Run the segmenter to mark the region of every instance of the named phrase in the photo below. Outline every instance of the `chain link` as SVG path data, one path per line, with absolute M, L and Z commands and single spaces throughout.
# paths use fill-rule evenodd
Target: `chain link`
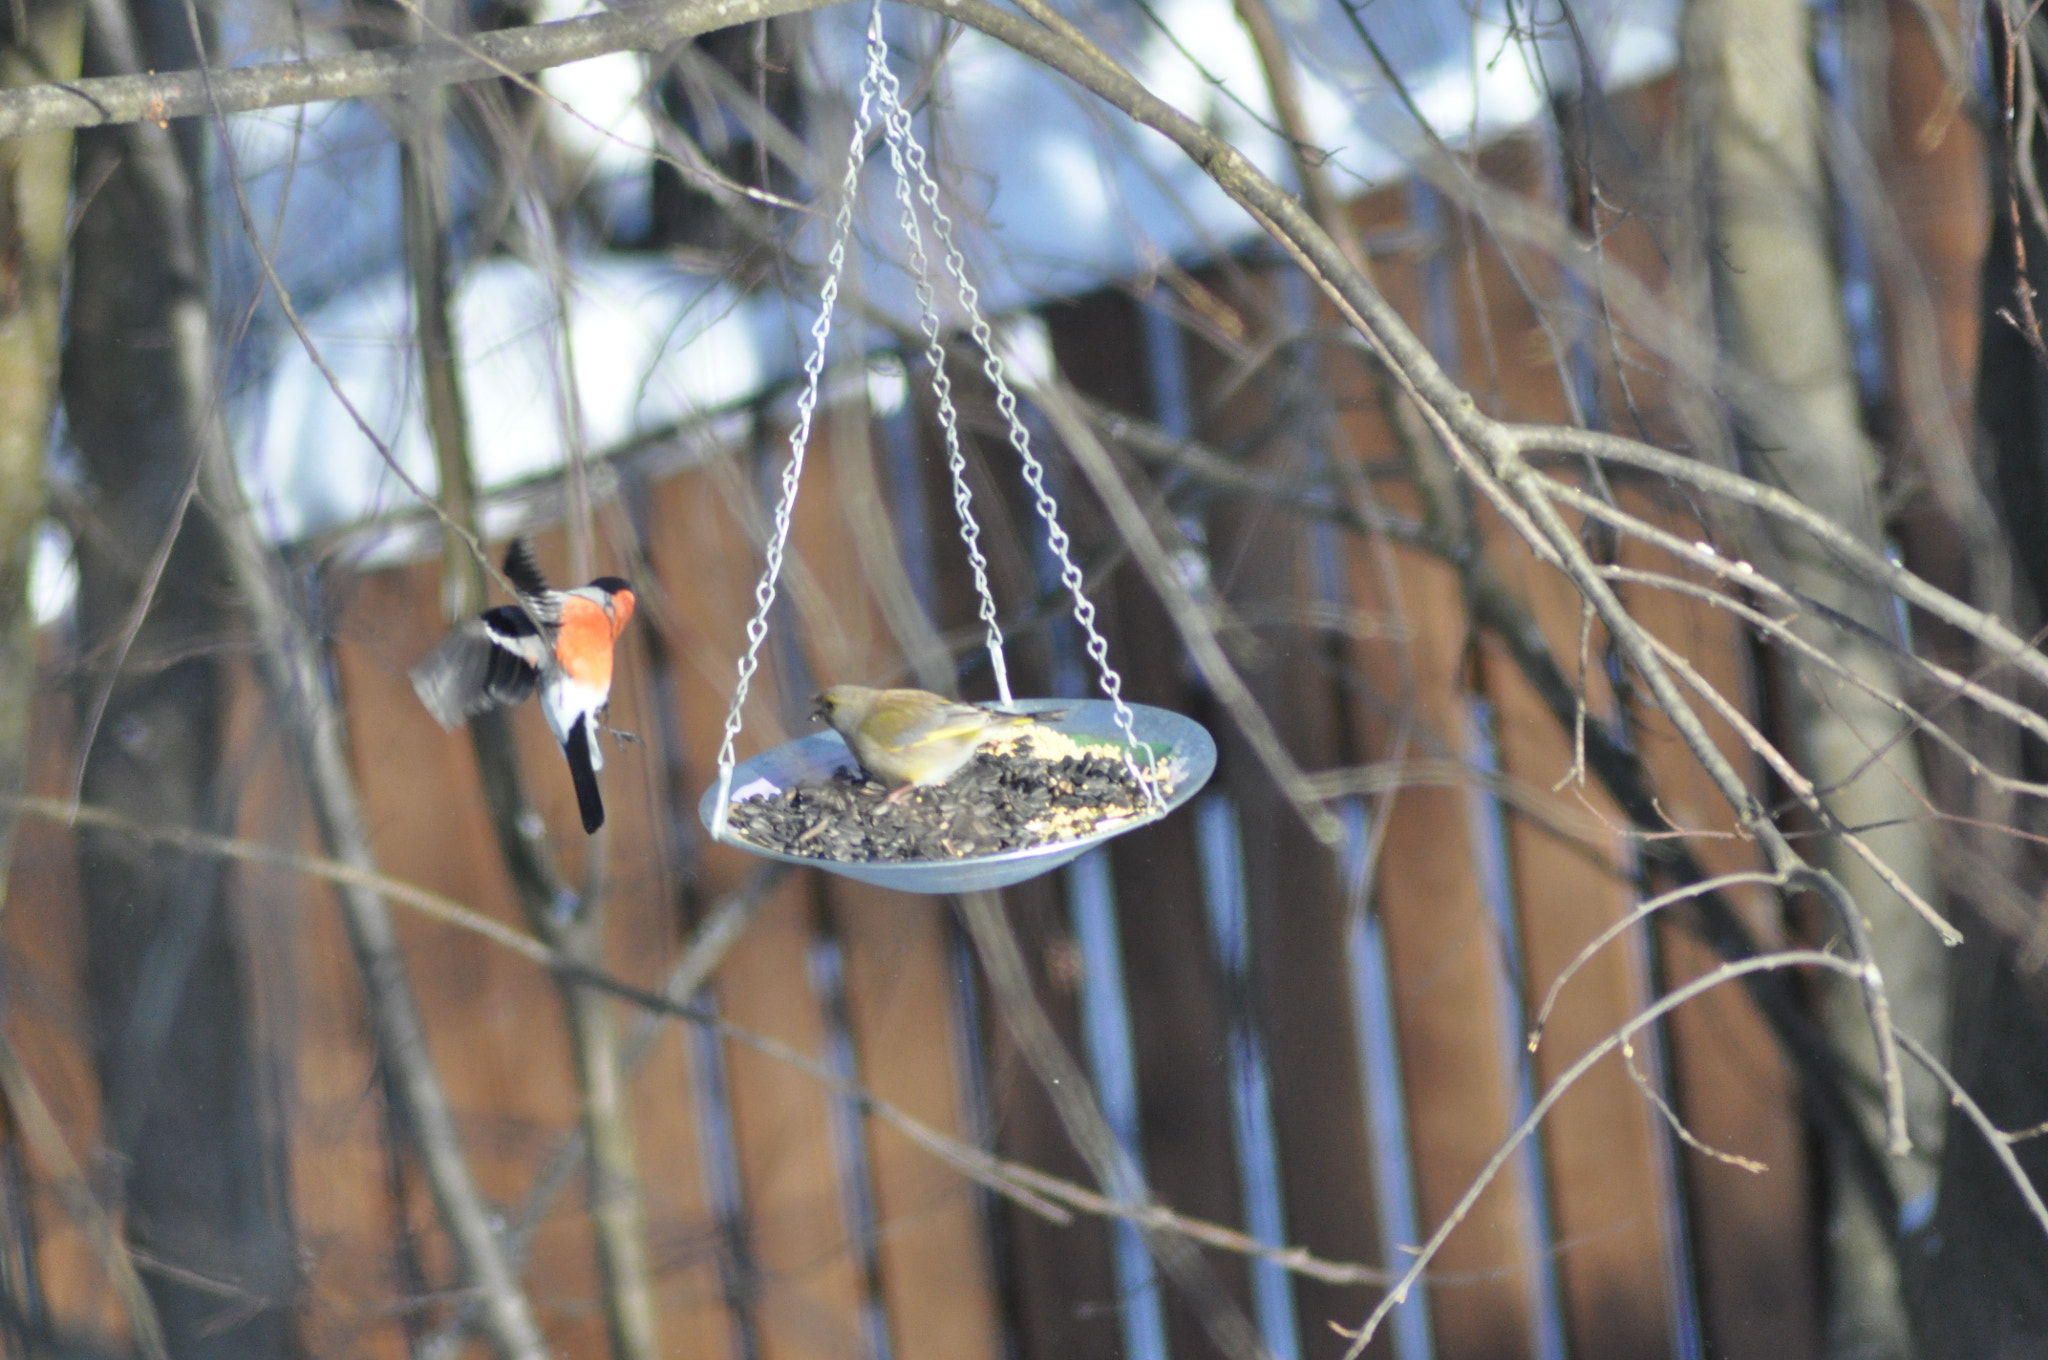
M 880 1 L 876 2 L 867 33 L 867 69 L 859 89 L 859 102 L 851 138 L 840 206 L 834 218 L 819 313 L 811 331 L 814 346 L 805 363 L 805 383 L 798 400 L 797 420 L 790 436 L 790 458 L 781 475 L 779 499 L 765 553 L 764 571 L 755 591 L 756 610 L 745 628 L 748 644 L 738 667 L 738 675 L 718 758 L 719 784 L 711 831 L 714 841 L 725 838 L 738 736 L 743 726 L 743 709 L 769 627 L 819 393 L 835 306 L 844 268 L 865 143 L 873 122 L 871 109 L 878 82 L 876 73 L 886 74 L 886 47 L 882 42 Z
M 956 510 L 974 578 L 1001 702 L 1012 703 L 996 608 L 972 508 L 930 268 L 912 197 L 912 181 L 928 215 L 975 343 L 984 356 L 983 371 L 996 392 L 996 402 L 1060 569 L 1060 580 L 1074 600 L 1073 613 L 1125 741 L 1124 762 L 1155 808 L 1164 807 L 1164 793 L 1149 750 L 1141 767 L 1133 714 L 1122 696 L 1122 679 L 1111 663 L 1067 535 L 1059 521 L 1057 501 L 1045 484 L 1045 469 L 1033 451 L 989 323 L 983 315 L 950 219 L 939 203 L 938 188 L 900 95 L 900 83 L 888 67 L 879 0 L 874 1 L 866 36 L 867 68 L 861 84 L 841 203 L 833 222 L 833 234 L 798 414 L 760 582 L 718 760 L 719 786 L 712 826 L 713 839 L 724 839 L 745 700 L 767 635 L 817 401 L 833 314 L 844 266 L 865 141 L 879 107 L 900 203 L 938 415 L 946 444 Z
M 884 64 L 877 78 L 877 98 L 902 212 L 902 226 L 909 245 L 909 265 L 920 310 L 920 324 L 926 340 L 925 357 L 932 374 L 931 382 L 946 449 L 954 502 L 979 601 L 980 616 L 986 626 L 986 643 L 1002 705 L 1013 703 L 995 600 L 988 580 L 986 559 L 979 547 L 980 527 L 973 512 L 951 383 L 945 367 L 945 354 L 930 267 L 917 217 L 906 160 L 914 160 L 922 175 L 923 153 L 912 132 L 909 112 L 900 99 L 900 82 Z
M 998 409 L 1007 424 L 1010 442 L 1020 458 L 1022 475 L 1033 495 L 1035 507 L 1046 527 L 1048 542 L 1060 565 L 1060 579 L 1073 598 L 1073 616 L 1087 638 L 1086 651 L 1097 667 L 1101 690 L 1113 705 L 1117 726 L 1126 738 L 1125 763 L 1156 809 L 1164 805 L 1164 794 L 1152 769 L 1154 758 L 1148 751 L 1143 769 L 1134 757 L 1141 748 L 1134 733 L 1134 716 L 1122 696 L 1122 679 L 1108 659 L 1108 644 L 1096 625 L 1096 608 L 1085 595 L 1083 575 L 1071 557 L 1071 540 L 1059 522 L 1057 501 L 1045 485 L 1043 466 L 1031 448 L 1030 435 L 1018 412 L 1018 402 L 1008 383 L 990 326 L 979 308 L 978 291 L 967 276 L 964 256 L 957 243 L 951 219 L 938 202 L 938 188 L 922 147 L 908 131 L 908 117 L 889 91 L 885 128 L 901 114 L 904 124 L 904 158 L 918 183 L 918 193 L 932 220 L 934 237 L 942 244 L 945 262 L 969 321 L 971 335 L 985 357 L 982 370 L 995 389 Z M 893 74 L 886 76 L 888 85 L 895 85 Z M 892 162 L 896 151 L 892 130 Z

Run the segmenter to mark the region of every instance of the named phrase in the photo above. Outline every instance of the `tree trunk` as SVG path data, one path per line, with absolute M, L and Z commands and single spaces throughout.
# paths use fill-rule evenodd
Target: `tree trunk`
M 79 183 L 100 185 L 78 222 L 62 384 L 71 428 L 93 487 L 92 521 L 79 540 L 80 737 L 85 749 L 82 797 L 144 823 L 233 831 L 237 793 L 224 776 L 223 748 L 230 677 L 224 644 L 237 613 L 219 534 L 193 503 L 199 424 L 215 414 L 195 408 L 170 356 L 177 305 L 207 296 L 203 262 L 163 249 L 164 231 L 135 182 L 126 129 L 82 134 Z M 78 844 L 87 947 L 87 977 L 108 1144 L 123 1161 L 120 1195 L 130 1242 L 150 1258 L 228 1288 L 228 1293 L 159 1270 L 146 1275 L 173 1355 L 233 1360 L 294 1354 L 297 1253 L 289 1204 L 286 1135 L 255 1024 L 247 960 L 228 898 L 230 872 L 219 859 L 146 846 L 131 838 L 81 832 Z M 190 45 L 144 39 L 149 64 L 164 69 L 194 64 Z M 104 24 L 96 13 L 87 63 L 104 62 Z M 182 9 L 156 16 L 168 32 L 183 34 Z M 152 558 L 167 540 L 172 546 L 152 590 Z M 188 166 L 197 163 L 196 138 L 184 143 Z M 148 606 L 124 648 L 139 600 Z
M 1707 150 L 1717 319 L 1725 349 L 1766 394 L 1736 401 L 1748 472 L 1782 487 L 1875 547 L 1883 547 L 1876 450 L 1866 433 L 1835 256 L 1831 186 L 1823 161 L 1823 96 L 1815 78 L 1811 9 L 1797 0 L 1693 0 L 1685 27 L 1687 95 Z M 1936 934 L 1848 843 L 1842 829 L 1852 831 L 1922 899 L 1940 901 L 1924 783 L 1910 731 L 1887 701 L 1902 692 L 1894 664 L 1878 638 L 1897 632 L 1885 599 L 1848 583 L 1827 553 L 1803 538 L 1762 538 L 1742 550 L 1766 555 L 1757 565 L 1825 608 L 1863 624 L 1868 635 L 1839 629 L 1813 611 L 1794 625 L 1856 677 L 1861 689 L 1812 667 L 1788 667 L 1781 687 L 1791 755 L 1820 792 L 1834 822 L 1816 861 L 1843 883 L 1869 921 L 1874 955 L 1884 975 L 1896 1024 L 1939 1056 L 1948 1052 L 1948 959 Z M 1905 1360 L 1913 1351 L 1894 1244 L 1901 1228 L 1886 1205 L 1872 1205 L 1839 1157 L 1830 1157 L 1827 1250 L 1829 1350 L 1841 1360 Z M 1930 1204 L 1947 1101 L 1930 1076 L 1907 1070 L 1908 1119 L 1922 1147 L 1889 1165 L 1897 1206 Z M 1876 1056 L 1862 999 L 1854 986 L 1832 978 L 1823 989 L 1825 1020 L 1861 1083 L 1876 1090 Z M 1883 1145 L 1881 1111 L 1868 1100 L 1858 1102 L 1875 1144 Z
M 30 572 L 45 503 L 43 476 L 56 397 L 58 328 L 73 138 L 67 133 L 54 133 L 0 143 L 0 797 L 22 792 L 37 660 Z M 0 81 L 11 87 L 78 75 L 83 15 L 77 0 L 50 0 L 28 7 L 29 33 L 15 36 L 0 62 Z M 0 809 L 0 901 L 4 901 L 16 816 L 11 808 Z
M 1957 1114 L 1941 1169 L 1938 1205 L 1926 1251 L 1915 1263 L 1915 1317 L 1926 1360 L 2015 1360 L 2040 1354 L 2048 1343 L 2048 1244 L 1984 1139 Z M 2018 916 L 1994 900 L 1958 915 L 1969 941 L 1958 953 L 1952 1072 L 1998 1128 L 2026 1130 L 2048 1121 L 2048 986 L 2044 986 L 2038 945 L 2040 885 L 2047 862 L 2037 838 L 1991 847 L 1982 856 L 2023 909 Z M 2024 329 L 2011 196 L 2022 192 L 2008 164 L 1995 167 L 1991 181 L 1992 239 L 1983 266 L 1981 353 L 1977 376 L 1977 424 L 1990 456 L 1991 500 L 1998 509 L 2014 576 L 2013 623 L 2024 633 L 2039 628 L 2048 591 L 2048 376 Z M 2031 1138 L 2011 1149 L 2037 1188 L 2048 1188 L 2048 1140 Z M 2040 261 L 2048 258 L 2048 237 L 2022 205 L 2025 254 L 2038 287 Z M 2018 776 L 2039 780 L 2048 772 L 2048 753 L 2031 741 L 2019 751 Z M 2010 818 L 2034 838 L 2047 828 L 2030 800 L 2018 800 Z M 2039 709 L 2044 696 L 2027 686 L 2015 696 Z M 2037 136 L 2035 173 L 2048 166 Z M 1992 70 L 2003 72 L 2003 52 L 1993 52 Z

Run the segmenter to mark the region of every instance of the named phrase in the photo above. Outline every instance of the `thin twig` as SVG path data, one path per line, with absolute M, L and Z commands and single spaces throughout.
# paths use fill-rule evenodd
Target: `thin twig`
M 955 900 L 1006 1025 L 1046 1094 L 1071 1141 L 1103 1188 L 1115 1199 L 1149 1201 L 1141 1172 L 1121 1145 L 1090 1092 L 1091 1086 L 1060 1040 L 1036 998 L 1020 949 L 994 892 L 965 893 Z M 1217 1348 L 1233 1360 L 1272 1360 L 1261 1338 L 1231 1298 L 1223 1292 L 1186 1238 L 1178 1233 L 1147 1232 L 1146 1243 L 1156 1261 L 1181 1292 Z
M 1563 989 L 1575 975 L 1603 949 L 1638 924 L 1665 907 L 1695 901 L 1702 895 L 1740 886 L 1761 886 L 1782 889 L 1786 881 L 1782 875 L 1755 871 L 1740 871 L 1695 883 L 1661 894 L 1646 901 L 1612 923 L 1586 944 L 1551 982 L 1534 1019 L 1526 1042 L 1528 1051 L 1533 1054 L 1539 1048 L 1551 1014 Z
M 766 896 L 787 872 L 787 866 L 770 862 L 755 870 L 744 885 L 716 904 L 696 932 L 684 954 L 663 983 L 660 994 L 674 1003 L 689 1003 L 752 920 Z M 506 1215 L 507 1250 L 514 1260 L 523 1262 L 542 1221 L 588 1160 L 586 1128 L 579 1122 L 547 1157 L 521 1205 Z M 672 1016 L 642 1009 L 620 1050 L 620 1069 L 629 1082 L 651 1054 Z M 413 1349 L 418 1356 L 455 1354 L 474 1322 L 472 1310 L 464 1309 Z
M 134 1260 L 116 1226 L 98 1202 L 83 1171 L 71 1153 L 58 1124 L 28 1074 L 10 1039 L 0 1032 L 0 1090 L 28 1142 L 53 1175 L 55 1191 L 80 1226 L 127 1313 L 132 1339 L 147 1360 L 169 1360 L 164 1333 L 153 1303 L 141 1279 Z
M 1513 814 L 1607 877 L 1634 883 L 1633 869 L 1626 871 L 1613 857 L 1588 843 L 1588 836 L 1617 831 L 1640 838 L 1647 833 L 1621 830 L 1590 816 L 1567 820 L 1569 805 L 1510 775 L 1481 768 L 1463 760 L 1448 758 L 1391 757 L 1364 765 L 1317 771 L 1306 776 L 1310 787 L 1328 801 L 1348 797 L 1385 797 L 1408 788 L 1433 786 L 1483 789 Z
M 1753 1174 L 1768 1172 L 1768 1166 L 1761 1161 L 1714 1147 L 1706 1143 L 1689 1129 L 1662 1092 L 1658 1090 L 1636 1064 L 1633 1039 L 1623 1041 L 1620 1051 L 1627 1074 L 1640 1093 L 1660 1115 L 1674 1135 L 1687 1146 L 1714 1160 Z
M 2014 1142 L 2039 1130 L 2028 1130 L 2013 1134 L 2001 1132 L 1955 1077 L 1920 1044 L 1910 1036 L 1901 1032 L 1896 1035 L 1898 1044 L 1948 1091 L 1950 1100 L 1983 1135 L 2043 1231 L 2048 1235 L 2048 1205 L 2044 1205 L 2031 1177 L 2021 1165 L 2012 1149 Z
M 1731 502 L 1756 509 L 1806 533 L 1863 583 L 1880 589 L 1972 636 L 1998 657 L 2039 683 L 2048 686 L 2048 659 L 1994 615 L 1967 605 L 1866 545 L 1841 526 L 1783 492 L 1752 479 L 1615 435 L 1555 426 L 1507 425 L 1499 427 L 1505 438 L 1524 453 L 1542 450 L 1583 455 L 1633 466 L 1700 489 Z
M 1742 711 L 1709 683 L 1685 657 L 1659 639 L 1651 637 L 1650 646 L 1677 675 L 1737 732 L 1746 746 L 1769 763 L 1795 797 L 1892 890 L 1908 903 L 1937 933 L 1945 945 L 1961 944 L 1963 935 L 1947 922 L 1855 832 L 1842 824 L 1822 800 L 1812 783 L 1763 735 Z M 1851 904 L 1851 909 L 1859 923 L 1864 915 Z
M 1449 1237 L 1554 1106 L 1600 1059 L 1677 1007 L 1715 987 L 1748 974 L 1797 967 L 1823 968 L 1858 978 L 1860 965 L 1823 951 L 1798 950 L 1773 953 L 1727 963 L 1656 1000 L 1573 1062 L 1552 1084 L 1482 1168 L 1403 1273 L 1357 1331 L 1342 1331 L 1351 1340 L 1343 1360 L 1358 1360 L 1392 1310 L 1404 1302 Z
M 1884 690 L 1778 620 L 1714 588 L 1668 574 L 1613 566 L 1602 573 L 1608 580 L 1645 586 L 1701 600 L 1742 620 L 1759 634 L 1798 654 L 1803 660 L 1889 708 L 1909 725 L 1906 732 L 1886 743 L 1888 747 L 1918 731 L 1950 751 L 1974 778 L 2005 792 L 2048 798 L 2048 783 L 2023 780 L 1999 774 L 1983 763 L 1968 746 L 1933 721 L 1933 715 Z M 1967 679 L 1907 652 L 1902 655 L 1950 684 L 1947 699 L 1964 696 L 2003 716 L 2010 705 L 2016 724 L 2048 741 L 2048 720 Z M 1847 775 L 1853 779 L 1883 754 L 1882 747 Z
M 1047 417 L 1107 509 L 1120 536 L 1159 597 L 1198 670 L 1239 727 L 1269 775 L 1316 836 L 1329 846 L 1340 842 L 1343 828 L 1320 800 L 1218 640 L 1209 615 L 1174 562 L 1152 520 L 1136 500 L 1080 409 L 1067 398 L 1067 386 L 1057 375 L 1019 374 L 1019 385 Z
M 1071 1222 L 1070 1209 L 1098 1216 L 1124 1218 L 1234 1252 L 1269 1260 L 1287 1270 L 1336 1284 L 1384 1283 L 1392 1276 L 1381 1268 L 1321 1258 L 1303 1249 L 1260 1244 L 1233 1230 L 1153 1204 L 1136 1204 L 1110 1197 L 988 1153 L 942 1133 L 789 1046 L 728 1021 L 688 1001 L 750 917 L 756 897 L 780 871 L 774 868 L 719 908 L 659 993 L 642 989 L 557 953 L 545 944 L 449 898 L 408 882 L 331 859 L 245 840 L 174 827 L 150 826 L 87 804 L 78 809 L 76 823 L 182 849 L 283 869 L 341 886 L 366 889 L 437 922 L 467 931 L 571 981 L 607 992 L 650 1015 L 685 1020 L 797 1069 L 887 1124 L 961 1174 L 1055 1223 Z M 64 800 L 26 796 L 10 801 L 23 814 L 63 824 L 70 810 Z M 654 1033 L 642 1028 L 631 1041 L 637 1048 Z

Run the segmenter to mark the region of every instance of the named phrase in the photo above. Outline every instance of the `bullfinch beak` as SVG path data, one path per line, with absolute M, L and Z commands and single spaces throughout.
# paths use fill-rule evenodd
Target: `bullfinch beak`
M 604 763 L 598 736 L 609 699 L 615 642 L 634 612 L 635 597 L 627 580 L 604 576 L 579 589 L 551 590 L 536 566 L 524 539 L 514 539 L 504 559 L 504 572 L 514 589 L 519 604 L 495 607 L 462 624 L 409 672 L 422 703 L 445 728 L 452 728 L 479 714 L 524 700 L 537 689 L 549 728 L 567 756 L 585 832 L 594 833 L 605 821 L 596 774 Z

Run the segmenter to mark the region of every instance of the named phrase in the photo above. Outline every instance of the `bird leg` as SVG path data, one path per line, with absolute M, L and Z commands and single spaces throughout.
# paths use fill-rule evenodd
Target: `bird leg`
M 628 744 L 637 745 L 645 745 L 644 741 L 637 734 L 613 727 L 608 722 L 609 707 L 607 703 L 603 708 L 599 709 L 594 718 L 599 729 L 609 734 L 617 745 L 622 747 Z

